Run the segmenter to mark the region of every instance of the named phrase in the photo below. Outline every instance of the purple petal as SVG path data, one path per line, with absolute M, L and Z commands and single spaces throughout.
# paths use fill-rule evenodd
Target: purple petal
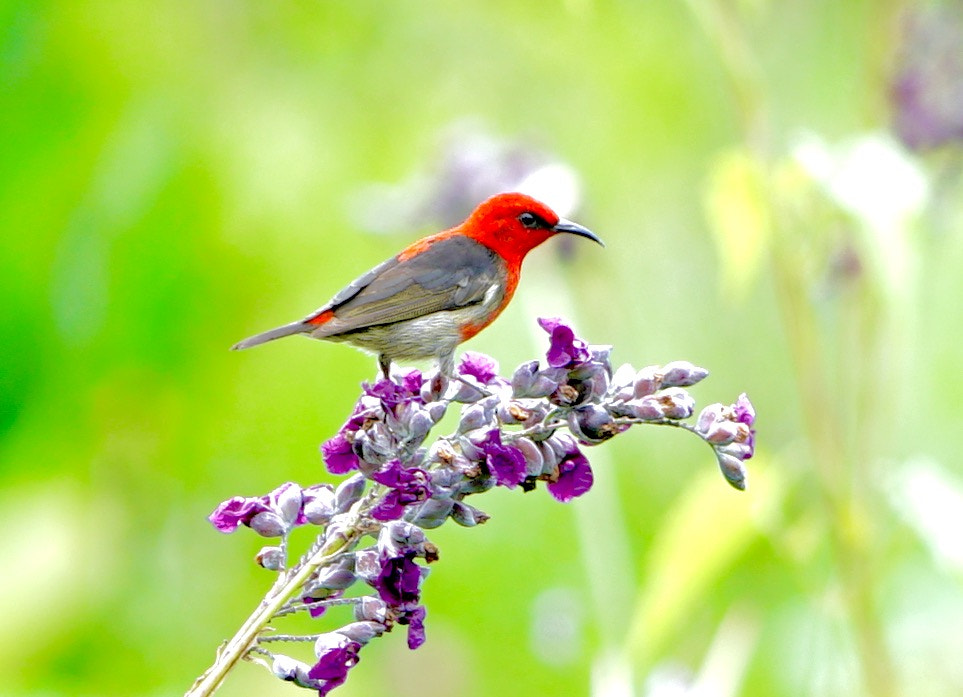
M 741 393 L 733 407 L 736 421 L 743 423 L 751 427 L 754 423 L 756 416 L 755 410 L 746 393 Z
M 338 433 L 330 439 L 324 442 L 321 447 L 322 456 L 329 472 L 333 474 L 344 474 L 359 467 L 359 459 L 352 449 L 352 445 L 342 433 Z
M 744 424 L 750 428 L 748 437 L 743 443 L 747 449 L 747 453 L 741 458 L 744 460 L 750 459 L 754 454 L 756 430 L 751 428 L 755 421 L 756 415 L 755 410 L 748 397 L 745 393 L 741 393 L 733 407 L 733 411 L 737 422 Z
M 404 469 L 399 460 L 395 459 L 386 464 L 382 469 L 371 474 L 370 478 L 376 482 L 387 486 L 394 487 L 401 486 L 404 480 Z
M 248 498 L 236 496 L 219 504 L 208 518 L 215 528 L 224 533 L 230 533 L 235 531 L 240 524 L 248 524 L 255 514 L 263 510 L 257 498 Z
M 328 682 L 322 690 L 322 694 L 331 689 L 343 683 L 346 678 L 348 670 L 358 663 L 358 652 L 361 646 L 358 642 L 351 641 L 342 636 L 341 646 L 334 646 L 322 652 L 317 662 L 308 672 L 309 677 L 316 680 L 324 680 Z
M 496 428 L 488 433 L 486 440 L 479 444 L 486 457 L 486 463 L 490 471 L 495 477 L 498 484 L 509 488 L 513 488 L 525 479 L 527 472 L 525 456 L 523 452 L 517 448 L 502 444 L 500 434 Z
M 373 386 L 365 382 L 362 386 L 366 395 L 380 399 L 383 408 L 387 411 L 392 410 L 401 403 L 414 400 L 420 403 L 422 399 L 420 394 L 424 379 L 420 371 L 413 370 L 399 377 L 400 382 L 396 382 L 392 379 L 380 379 Z
M 526 473 L 526 463 L 524 455 L 520 450 L 511 446 L 498 445 L 493 447 L 489 450 L 487 461 L 490 470 L 495 476 L 498 484 L 509 488 L 513 488 L 524 480 Z
M 424 626 L 424 619 L 426 614 L 426 610 L 424 606 L 419 606 L 406 614 L 403 620 L 398 621 L 403 624 L 408 624 L 407 642 L 409 649 L 414 650 L 421 646 L 424 642 L 426 638 Z
M 537 319 L 537 322 L 541 328 L 550 334 L 559 326 L 563 324 L 563 321 L 559 318 L 544 317 Z
M 559 463 L 557 480 L 548 482 L 547 487 L 550 493 L 556 500 L 565 503 L 589 491 L 594 481 L 593 473 L 586 457 L 577 450 L 567 456 Z
M 417 369 L 413 369 L 401 377 L 401 385 L 409 397 L 420 396 L 421 389 L 425 381 L 421 372 Z
M 458 367 L 458 371 L 460 375 L 469 375 L 475 378 L 484 385 L 488 385 L 494 378 L 498 376 L 498 364 L 491 358 L 485 354 L 469 351 L 464 354 L 461 362 Z
M 550 334 L 550 347 L 546 355 L 549 366 L 555 368 L 571 368 L 588 360 L 590 356 L 586 343 L 576 337 L 573 330 L 559 318 L 539 318 L 538 322 L 541 327 Z
M 404 513 L 404 506 L 399 502 L 399 490 L 393 490 L 388 492 L 380 502 L 372 509 L 371 514 L 374 519 L 381 521 L 395 520 L 401 518 Z
M 414 551 L 407 551 L 402 556 L 394 557 L 389 557 L 381 561 L 381 570 L 378 575 L 371 583 L 378 592 L 381 599 L 391 606 L 403 606 L 413 603 L 417 603 L 420 595 L 419 589 L 422 576 L 420 566 L 413 561 Z
M 376 506 L 372 511 L 372 516 L 377 520 L 383 521 L 399 519 L 404 513 L 404 507 L 410 504 L 425 500 L 429 497 L 430 492 L 427 485 L 430 479 L 428 473 L 418 468 L 404 468 L 398 460 L 392 460 L 381 470 L 372 474 L 371 479 L 378 483 L 392 488 Z

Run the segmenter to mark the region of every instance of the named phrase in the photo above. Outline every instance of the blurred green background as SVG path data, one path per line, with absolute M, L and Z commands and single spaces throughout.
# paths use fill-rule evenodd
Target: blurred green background
M 466 346 L 496 356 L 505 372 L 545 351 L 533 317 L 563 312 L 592 343 L 614 344 L 616 365 L 692 360 L 713 373 L 692 391 L 702 405 L 748 392 L 758 410 L 759 448 L 746 494 L 732 491 L 718 474 L 710 451 L 684 432 L 638 428 L 591 452 L 597 486 L 570 506 L 556 503 L 544 492 L 494 491 L 474 502 L 493 516 L 479 529 L 446 526 L 431 533 L 442 554 L 425 586 L 428 642 L 411 653 L 398 631 L 372 644 L 337 695 L 452 695 L 957 695 L 963 693 L 963 470 L 958 459 L 963 380 L 961 128 L 942 138 L 902 101 L 893 81 L 906 72 L 950 120 L 963 100 L 958 2 L 787 0 L 394 2 L 94 1 L 4 2 L 0 11 L 0 451 L 1 669 L 3 695 L 163 695 L 183 693 L 255 605 L 273 578 L 250 562 L 262 542 L 248 532 L 220 536 L 204 518 L 222 498 L 326 479 L 316 447 L 340 426 L 375 361 L 346 347 L 292 339 L 237 355 L 226 350 L 235 340 L 312 311 L 356 275 L 447 221 L 438 189 L 459 187 L 439 163 L 467 129 L 566 164 L 579 177 L 581 205 L 570 214 L 604 238 L 608 247 L 547 245 L 530 256 L 517 299 L 496 324 Z M 243 664 L 219 695 L 298 695 L 254 665 Z M 404 217 L 385 200 L 408 207 L 416 196 L 435 206 Z

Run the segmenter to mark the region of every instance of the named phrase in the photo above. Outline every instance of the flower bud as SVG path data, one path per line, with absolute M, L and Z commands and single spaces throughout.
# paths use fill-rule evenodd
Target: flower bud
M 462 526 L 469 527 L 484 523 L 491 517 L 483 511 L 461 501 L 455 501 L 450 515 L 454 521 Z
M 357 621 L 348 624 L 336 630 L 336 632 L 363 646 L 373 638 L 380 636 L 385 632 L 386 628 L 383 623 L 375 621 Z
M 443 418 L 447 411 L 448 403 L 443 401 L 434 401 L 426 404 L 425 407 L 432 421 L 436 424 Z
M 732 405 L 735 420 L 750 427 L 754 424 L 756 416 L 755 410 L 746 393 L 742 393 L 737 399 L 736 403 Z
M 533 441 L 527 437 L 520 437 L 512 440 L 512 445 L 522 452 L 526 462 L 526 477 L 536 477 L 540 475 L 542 471 L 544 463 L 542 452 L 538 445 Z
M 743 430 L 748 431 L 747 426 L 730 421 L 720 421 L 711 424 L 704 437 L 707 442 L 713 445 L 721 446 L 729 444 L 736 440 Z
M 569 413 L 567 420 L 571 431 L 583 442 L 592 444 L 599 443 L 615 435 L 619 431 L 613 422 L 613 418 L 606 409 L 598 405 L 590 404 L 578 408 Z
M 558 452 L 553 446 L 553 442 L 557 436 L 552 436 L 538 443 L 542 457 L 542 471 L 538 474 L 550 474 L 556 471 L 559 462 L 562 456 Z
M 316 680 L 309 677 L 308 673 L 311 668 L 308 664 L 285 655 L 278 654 L 274 656 L 272 667 L 272 671 L 275 676 L 280 679 L 287 682 L 291 682 L 301 687 L 305 687 L 311 689 L 319 689 L 322 685 Z
M 527 397 L 537 378 L 539 365 L 539 361 L 531 361 L 519 365 L 515 371 L 511 379 L 512 390 L 516 397 Z
M 567 371 L 550 369 L 540 371 L 538 361 L 531 361 L 520 366 L 513 375 L 512 382 L 513 395 L 517 398 L 543 398 L 553 393 L 558 385 L 559 381 L 563 380 Z
M 663 413 L 666 418 L 675 420 L 688 418 L 693 414 L 695 406 L 695 402 L 691 395 L 683 389 L 675 387 L 662 390 L 657 396 L 662 406 Z
M 278 571 L 282 569 L 284 565 L 284 554 L 280 547 L 274 546 L 265 546 L 257 554 L 255 558 L 256 563 L 263 568 L 273 571 Z
M 708 375 L 708 371 L 687 361 L 673 361 L 662 367 L 662 387 L 668 387 L 672 386 L 685 387 L 696 384 Z
M 620 401 L 628 401 L 634 397 L 634 392 L 635 370 L 630 364 L 626 363 L 617 368 L 610 381 L 609 391 L 615 400 Z
M 362 474 L 356 474 L 351 477 L 340 484 L 335 492 L 335 510 L 339 513 L 345 512 L 361 499 L 366 486 L 366 481 Z
M 300 487 L 292 482 L 288 482 L 273 493 L 270 498 L 275 499 L 271 502 L 273 508 L 287 527 L 293 526 L 296 522 L 301 511 L 302 501 L 302 493 Z
M 254 516 L 251 520 L 250 527 L 256 532 L 264 537 L 278 537 L 284 535 L 290 526 L 286 525 L 279 515 L 271 511 L 262 511 Z
M 413 511 L 406 517 L 414 524 L 422 528 L 431 529 L 438 527 L 444 523 L 452 509 L 453 501 L 449 498 L 435 498 L 434 497 L 426 500 L 416 507 L 413 507 Z
M 569 372 L 569 383 L 578 388 L 578 403 L 595 402 L 602 398 L 608 392 L 610 377 L 608 365 L 596 363 L 589 363 Z
M 496 477 L 476 471 L 474 475 L 464 481 L 457 490 L 463 495 L 483 493 L 491 489 L 496 486 L 497 482 Z
M 613 347 L 610 345 L 589 345 L 590 361 L 603 368 L 608 376 L 612 374 L 610 358 Z
M 420 396 L 425 403 L 436 402 L 444 397 L 449 385 L 449 378 L 439 371 L 434 371 L 423 383 L 420 390 Z
M 543 422 L 548 414 L 554 407 L 545 400 L 540 400 L 530 404 L 526 407 L 529 412 L 529 417 L 523 422 L 523 426 L 527 429 Z M 551 434 L 552 433 L 543 431 L 532 435 L 533 440 L 539 440 Z
M 717 450 L 716 453 L 718 464 L 723 475 L 730 485 L 739 490 L 745 490 L 746 486 L 746 470 L 742 460 L 737 457 L 731 455 Z
M 658 398 L 653 395 L 648 395 L 639 399 L 635 399 L 627 403 L 625 407 L 633 417 L 645 420 L 659 420 L 664 418 L 663 406 Z
M 356 620 L 363 621 L 371 621 L 384 623 L 387 615 L 387 605 L 381 598 L 374 596 L 362 596 L 359 603 L 354 606 L 354 616 Z
M 355 560 L 353 556 L 344 556 L 336 562 L 319 568 L 315 579 L 311 586 L 313 591 L 320 589 L 332 591 L 337 590 L 343 590 L 351 586 L 357 580 L 354 572 Z
M 315 642 L 314 648 L 315 654 L 319 658 L 326 653 L 330 651 L 347 647 L 351 640 L 346 636 L 337 631 L 320 634 Z
M 661 383 L 659 375 L 659 366 L 651 365 L 640 369 L 635 377 L 634 386 L 634 397 L 637 399 L 645 397 L 654 393 L 661 387 Z
M 483 402 L 479 402 L 463 408 L 458 428 L 458 432 L 465 433 L 485 427 L 491 427 L 494 415 L 491 405 Z
M 355 572 L 357 576 L 366 582 L 370 582 L 377 578 L 381 571 L 381 565 L 378 552 L 373 549 L 365 549 L 355 553 Z
M 435 423 L 431 416 L 427 410 L 413 405 L 414 407 L 407 419 L 407 432 L 406 440 L 410 443 L 421 443 L 427 435 Z
M 752 457 L 753 451 L 752 445 L 748 443 L 742 443 L 734 441 L 717 449 L 720 452 L 733 456 L 740 460 L 750 459 Z
M 707 434 L 714 423 L 724 420 L 724 413 L 725 407 L 720 403 L 713 403 L 704 407 L 700 413 L 695 426 L 696 431 L 703 434 Z
M 333 488 L 329 485 L 319 484 L 307 488 L 302 491 L 302 499 L 303 503 L 302 514 L 307 521 L 316 525 L 323 525 L 327 523 L 335 512 L 335 496 Z
M 508 402 L 500 402 L 497 409 L 497 415 L 502 424 L 513 425 L 526 422 L 532 415 L 532 411 L 523 406 L 519 401 L 513 400 Z
M 461 403 L 474 403 L 486 396 L 486 393 L 478 386 L 476 381 L 470 376 L 464 376 L 453 382 L 455 387 L 454 394 L 449 398 L 453 401 Z
M 391 543 L 408 548 L 418 548 L 423 545 L 427 540 L 425 534 L 419 527 L 403 521 L 392 521 L 384 526 L 379 534 L 379 545 L 390 540 Z
M 481 447 L 472 438 L 465 436 L 460 436 L 457 440 L 463 456 L 472 462 L 484 459 L 485 454 Z M 475 434 L 475 438 L 483 440 L 486 434 Z

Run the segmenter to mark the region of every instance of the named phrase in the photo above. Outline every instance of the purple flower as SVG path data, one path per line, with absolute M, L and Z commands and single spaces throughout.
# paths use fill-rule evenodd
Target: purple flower
M 519 366 L 513 375 L 511 382 L 514 395 L 521 398 L 540 398 L 552 394 L 558 387 L 558 381 L 553 379 L 543 371 L 539 371 L 539 361 L 530 361 Z M 551 371 L 555 373 L 564 371 Z
M 526 462 L 524 454 L 517 448 L 502 444 L 499 430 L 493 429 L 488 434 L 485 440 L 480 445 L 486 459 L 486 463 L 490 472 L 494 475 L 498 484 L 512 489 L 526 478 Z
M 366 396 L 374 397 L 380 400 L 383 408 L 387 411 L 392 410 L 398 405 L 412 400 L 422 403 L 421 390 L 424 380 L 420 371 L 412 370 L 399 377 L 397 382 L 390 378 L 380 379 L 373 386 L 365 382 L 362 386 Z
M 484 385 L 490 384 L 494 379 L 498 377 L 498 363 L 488 356 L 477 352 L 468 351 L 463 355 L 462 360 L 458 367 L 458 371 L 461 376 L 470 375 Z
M 393 460 L 382 470 L 372 474 L 370 478 L 376 482 L 392 488 L 372 510 L 372 517 L 377 520 L 383 521 L 399 519 L 403 514 L 406 506 L 415 503 L 426 500 L 430 495 L 430 490 L 427 485 L 430 480 L 428 473 L 418 468 L 404 468 L 398 460 Z
M 230 533 L 235 531 L 240 524 L 248 525 L 254 514 L 260 511 L 259 499 L 236 496 L 219 504 L 208 518 L 215 528 L 224 533 Z
M 589 462 L 573 442 L 558 464 L 557 475 L 549 481 L 547 487 L 550 493 L 556 500 L 565 503 L 589 491 L 594 481 L 593 474 Z
M 587 361 L 590 356 L 586 342 L 576 337 L 573 330 L 559 318 L 538 318 L 538 323 L 550 336 L 550 347 L 546 355 L 549 366 L 556 368 L 572 368 Z
M 415 548 L 405 547 L 398 555 L 392 555 L 384 551 L 387 547 L 394 547 L 397 541 L 392 540 L 390 545 L 385 538 L 392 536 L 383 529 L 378 543 L 383 550 L 379 557 L 380 569 L 375 577 L 368 579 L 368 583 L 377 590 L 381 600 L 388 606 L 399 624 L 408 626 L 408 644 L 411 649 L 418 648 L 425 640 L 424 620 L 425 608 L 419 604 L 420 596 L 420 584 L 427 570 L 418 565 L 413 559 L 419 554 Z M 402 532 L 403 528 L 398 527 L 397 531 Z
M 378 592 L 380 597 L 390 606 L 402 609 L 409 609 L 417 605 L 420 597 L 420 585 L 422 577 L 422 568 L 414 560 L 416 551 L 408 549 L 399 556 L 382 557 L 380 571 L 376 577 L 369 582 Z
M 282 535 L 299 522 L 301 517 L 302 499 L 301 488 L 291 481 L 281 485 L 267 495 L 259 497 L 234 497 L 219 504 L 207 519 L 221 532 L 229 533 L 235 531 L 242 524 L 250 527 L 263 536 L 272 537 Z
M 354 452 L 352 445 L 342 431 L 320 445 L 322 457 L 329 472 L 333 474 L 343 474 L 358 468 L 360 460 Z
M 403 625 L 408 624 L 407 642 L 409 649 L 414 650 L 421 646 L 425 640 L 424 618 L 426 614 L 426 610 L 424 606 L 419 605 L 413 609 L 404 613 L 398 617 L 398 623 Z
M 371 409 L 363 405 L 363 397 L 355 406 L 351 415 L 335 436 L 321 444 L 321 451 L 324 462 L 330 473 L 335 474 L 344 474 L 359 467 L 359 460 L 353 449 L 354 434 L 364 426 L 365 422 L 370 416 Z
M 316 644 L 317 662 L 308 672 L 308 677 L 313 680 L 324 681 L 319 689 L 319 696 L 324 697 L 329 691 L 345 682 L 349 669 L 357 665 L 359 658 L 358 654 L 361 644 L 335 632 L 320 636 Z

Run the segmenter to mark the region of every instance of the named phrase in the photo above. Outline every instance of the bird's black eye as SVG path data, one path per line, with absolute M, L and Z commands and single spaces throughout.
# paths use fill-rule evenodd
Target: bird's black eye
M 518 216 L 518 219 L 524 227 L 531 229 L 538 227 L 539 223 L 539 219 L 533 214 L 529 212 L 525 212 Z

